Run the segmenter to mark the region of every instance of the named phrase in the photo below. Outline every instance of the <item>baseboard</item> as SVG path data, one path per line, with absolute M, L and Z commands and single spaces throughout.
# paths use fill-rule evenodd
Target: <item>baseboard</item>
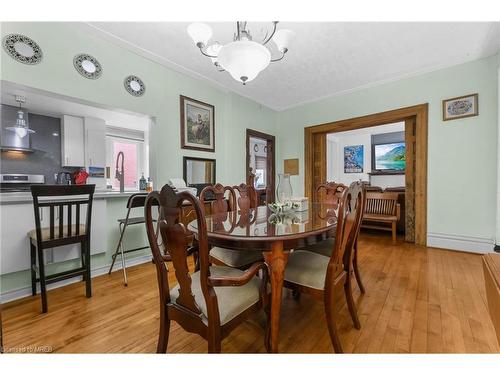
M 29 287 L 25 287 L 1 293 L 0 298 L 0 303 L 4 303 L 12 301 L 32 295 L 31 286 L 27 286 Z M 142 255 L 144 256 L 135 257 L 127 260 L 126 268 L 152 261 L 152 255 Z M 76 277 L 71 279 L 65 280 L 51 284 L 47 285 L 47 290 L 49 290 L 57 288 L 74 283 L 81 282 L 81 279 Z M 91 277 L 93 278 L 102 275 L 107 274 L 110 266 L 110 264 L 97 267 L 91 269 Z M 122 269 L 120 262 L 116 262 L 112 272 L 115 272 Z M 38 294 L 39 292 L 39 285 L 38 287 Z
M 428 233 L 427 238 L 427 246 L 432 247 L 455 250 L 484 254 L 485 253 L 493 252 L 495 245 L 494 240 L 490 238 L 486 238 L 467 236 L 455 235 L 436 233 Z

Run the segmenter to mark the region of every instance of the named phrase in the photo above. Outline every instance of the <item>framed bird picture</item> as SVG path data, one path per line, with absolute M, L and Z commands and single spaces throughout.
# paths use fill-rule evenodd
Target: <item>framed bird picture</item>
M 181 95 L 180 102 L 181 148 L 203 151 L 215 152 L 215 106 Z

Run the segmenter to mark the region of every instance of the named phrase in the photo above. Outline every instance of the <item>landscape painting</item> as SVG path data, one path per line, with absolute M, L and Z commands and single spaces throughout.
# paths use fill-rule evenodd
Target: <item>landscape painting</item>
M 404 171 L 406 166 L 406 150 L 404 141 L 396 143 L 377 145 L 374 146 L 375 156 L 375 169 L 380 171 L 385 170 L 389 170 Z
M 187 97 L 181 96 L 180 98 L 181 112 L 181 147 L 187 149 L 201 150 L 215 152 L 215 141 L 214 106 Z
M 364 157 L 364 145 L 356 145 L 354 146 L 344 146 L 344 173 L 363 173 Z

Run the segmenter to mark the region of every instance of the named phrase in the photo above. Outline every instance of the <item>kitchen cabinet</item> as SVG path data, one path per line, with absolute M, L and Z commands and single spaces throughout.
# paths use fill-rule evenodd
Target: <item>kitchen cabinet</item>
M 101 119 L 85 117 L 84 121 L 85 125 L 85 166 L 88 167 L 92 166 L 95 167 L 105 167 L 106 163 L 106 141 L 105 143 L 106 132 L 105 121 Z
M 0 274 L 4 274 L 14 272 L 30 269 L 30 247 L 27 233 L 35 227 L 33 202 L 28 203 L 10 204 L 1 205 L 0 216 L 1 221 L 0 230 Z M 91 239 L 91 255 L 106 252 L 107 240 L 107 222 L 106 199 L 94 199 L 93 203 Z M 79 245 L 68 245 L 50 250 L 45 250 L 45 254 L 46 264 L 63 261 L 80 257 Z M 43 207 L 41 214 L 42 227 L 49 225 L 49 207 Z
M 89 117 L 85 117 L 84 121 L 85 137 L 85 166 L 88 172 L 90 167 L 106 168 L 106 128 L 105 121 L 101 119 Z M 88 183 L 96 185 L 96 189 L 104 189 L 106 186 L 106 182 L 105 177 L 89 177 Z
M 63 167 L 71 166 L 72 167 L 83 167 L 85 164 L 84 120 L 80 117 L 65 115 L 63 115 L 61 126 L 61 146 L 62 156 L 61 161 Z

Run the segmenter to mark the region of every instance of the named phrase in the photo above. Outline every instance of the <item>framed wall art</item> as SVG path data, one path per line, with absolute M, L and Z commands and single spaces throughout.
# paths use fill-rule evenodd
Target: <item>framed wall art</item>
M 189 149 L 212 152 L 215 152 L 215 106 L 190 98 L 180 95 L 180 102 L 181 140 L 181 147 L 184 149 Z
M 352 146 L 344 146 L 344 173 L 362 173 L 364 164 L 364 145 L 356 145 Z
M 478 115 L 478 93 L 464 96 L 447 99 L 442 101 L 443 113 L 443 121 L 445 121 L 462 118 L 470 117 Z

